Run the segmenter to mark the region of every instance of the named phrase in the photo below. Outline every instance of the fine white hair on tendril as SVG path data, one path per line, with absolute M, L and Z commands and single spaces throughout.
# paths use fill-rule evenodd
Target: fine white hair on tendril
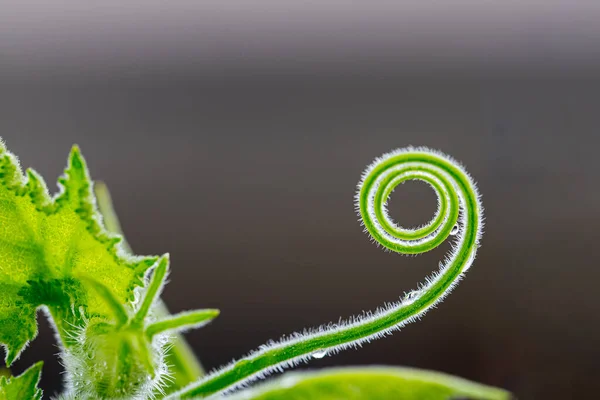
M 384 154 L 368 166 L 361 177 L 355 199 L 355 206 L 362 225 L 374 243 L 388 251 L 413 255 L 432 250 L 448 238 L 452 238 L 452 247 L 437 269 L 413 290 L 394 302 L 388 302 L 372 311 L 367 311 L 349 318 L 285 336 L 278 341 L 269 341 L 243 358 L 210 373 L 201 380 L 176 393 L 173 398 L 192 398 L 226 395 L 274 372 L 279 372 L 314 358 L 320 358 L 350 348 L 362 347 L 364 343 L 386 336 L 419 319 L 448 295 L 463 277 L 474 261 L 481 237 L 483 226 L 483 209 L 480 196 L 473 180 L 460 163 L 443 153 L 423 147 L 408 147 Z M 387 198 L 398 184 L 415 179 L 429 183 L 437 195 L 437 211 L 429 222 L 416 228 L 407 229 L 392 221 L 387 211 Z M 252 363 L 259 360 L 260 367 L 253 367 Z

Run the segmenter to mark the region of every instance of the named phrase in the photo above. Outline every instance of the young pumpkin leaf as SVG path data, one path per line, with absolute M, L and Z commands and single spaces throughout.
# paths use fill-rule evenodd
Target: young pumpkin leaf
M 92 182 L 78 147 L 73 147 L 65 173 L 59 180 L 60 191 L 54 198 L 50 197 L 43 179 L 34 171 L 29 169 L 23 174 L 15 157 L 0 142 L 0 294 L 0 343 L 6 347 L 6 362 L 9 366 L 25 347 L 37 334 L 36 310 L 43 305 L 48 309 L 64 347 L 69 347 L 74 339 L 73 331 L 84 324 L 84 318 L 112 318 L 112 312 L 105 302 L 84 282 L 84 278 L 91 277 L 109 289 L 118 301 L 125 305 L 133 299 L 135 287 L 143 285 L 144 274 L 157 261 L 157 257 L 135 257 L 126 253 L 120 245 L 121 237 L 109 233 L 103 228 L 92 191 Z
M 376 367 L 332 368 L 321 372 L 288 373 L 282 377 L 230 397 L 229 400 L 306 400 L 310 399 L 329 400 L 367 400 L 382 399 L 427 400 L 471 399 L 484 400 L 507 400 L 513 398 L 509 392 L 442 373 L 410 368 Z
M 4 376 L 0 377 L 0 400 L 42 400 L 42 389 L 36 388 L 41 376 L 41 372 L 43 364 L 42 362 L 38 362 L 20 375 L 21 376 L 8 378 Z

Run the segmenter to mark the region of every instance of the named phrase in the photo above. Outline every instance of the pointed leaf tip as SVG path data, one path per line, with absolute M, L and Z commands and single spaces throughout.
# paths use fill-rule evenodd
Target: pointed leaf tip
M 6 378 L 4 377 L 0 378 L 0 399 L 7 400 L 20 400 L 24 399 L 31 400 L 41 400 L 42 396 L 42 390 L 37 387 L 40 379 L 43 365 L 43 362 L 39 361 L 20 375 L 16 377 Z
M 7 367 L 10 367 L 16 360 L 22 351 L 25 346 L 23 345 L 18 349 L 16 350 L 7 346 L 5 346 L 5 363 Z
M 167 264 L 167 267 L 170 263 L 170 253 L 166 252 L 168 253 L 164 253 L 161 257 L 160 255 L 159 261 Z
M 79 170 L 84 170 L 85 168 L 85 161 L 81 153 L 81 151 L 78 145 L 74 145 L 71 150 L 69 158 L 69 166 L 72 168 Z
M 10 367 L 19 357 L 30 341 L 34 340 L 37 335 L 37 324 L 35 318 L 35 308 L 28 304 L 20 305 L 18 312 L 14 307 L 8 309 L 15 314 L 9 315 L 4 315 L 0 309 L 0 327 L 3 327 L 0 331 L 0 344 L 2 344 L 5 350 L 5 364 Z
M 75 144 L 71 147 L 71 154 L 78 153 L 76 154 L 81 154 L 81 150 L 79 145 Z
M 43 361 L 39 361 L 33 365 L 26 370 L 20 375 L 16 378 L 22 378 L 26 377 L 31 378 L 37 378 L 36 381 L 37 382 L 41 376 L 42 371 L 44 363 Z
M 159 262 L 153 273 L 153 279 L 158 279 L 162 282 L 164 280 L 164 276 L 167 274 L 169 267 L 170 262 L 170 258 L 168 253 L 167 253 L 160 257 Z

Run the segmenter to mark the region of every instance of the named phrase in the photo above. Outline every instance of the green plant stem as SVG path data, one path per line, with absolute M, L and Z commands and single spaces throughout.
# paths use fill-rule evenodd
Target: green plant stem
M 406 148 L 384 155 L 367 168 L 359 185 L 356 206 L 366 229 L 374 240 L 388 249 L 400 253 L 415 254 L 432 250 L 452 234 L 456 237 L 453 248 L 438 270 L 399 302 L 387 305 L 377 311 L 353 318 L 347 321 L 322 327 L 309 333 L 293 335 L 276 343 L 264 346 L 244 358 L 208 375 L 203 379 L 174 394 L 171 398 L 200 398 L 233 390 L 253 380 L 268 374 L 313 358 L 317 358 L 382 337 L 416 320 L 447 296 L 473 262 L 479 243 L 482 227 L 482 208 L 474 182 L 458 163 L 445 155 L 423 148 Z M 430 223 L 417 229 L 404 229 L 390 221 L 385 207 L 387 198 L 395 187 L 408 179 L 422 180 L 430 184 L 438 196 L 438 211 Z
M 168 348 L 165 359 L 170 368 L 172 375 L 172 379 L 168 384 L 165 390 L 169 393 L 194 381 L 205 374 L 201 364 L 195 356 L 193 351 L 189 345 L 181 334 L 173 334 L 172 345 Z M 105 226 L 108 231 L 124 236 L 119 220 L 113 206 L 112 199 L 109 191 L 106 185 L 102 182 L 96 182 L 94 186 L 98 208 L 103 217 Z M 153 308 L 155 315 L 159 318 L 165 317 L 171 314 L 163 301 L 159 299 L 154 304 Z M 124 248 L 131 252 L 131 248 L 124 238 L 122 243 Z

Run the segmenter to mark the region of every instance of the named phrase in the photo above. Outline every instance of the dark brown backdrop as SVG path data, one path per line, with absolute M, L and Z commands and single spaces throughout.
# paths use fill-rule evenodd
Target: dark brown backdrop
M 117 5 L 94 9 L 64 3 L 60 10 L 14 5 L 0 19 L 0 134 L 25 166 L 34 166 L 51 184 L 60 173 L 72 143 L 81 145 L 94 177 L 108 182 L 129 241 L 139 254 L 171 252 L 173 273 L 164 298 L 173 310 L 200 307 L 219 307 L 223 314 L 211 325 L 187 336 L 208 369 L 221 365 L 280 335 L 335 320 L 396 299 L 434 269 L 444 250 L 414 258 L 384 253 L 368 242 L 357 222 L 352 203 L 355 187 L 364 166 L 383 152 L 411 144 L 435 147 L 461 160 L 479 183 L 486 212 L 486 229 L 480 254 L 468 277 L 439 308 L 392 337 L 340 355 L 311 362 L 310 367 L 356 364 L 408 365 L 441 370 L 511 389 L 522 398 L 588 398 L 600 388 L 600 336 L 597 255 L 600 219 L 598 149 L 600 90 L 600 30 L 593 26 L 595 7 L 574 9 L 553 2 L 543 13 L 533 0 L 529 7 L 472 8 L 467 1 L 449 11 L 420 8 L 351 9 L 341 6 L 289 8 L 269 2 L 238 8 L 209 3 L 163 9 L 158 4 L 120 9 Z M 427 188 L 411 183 L 394 194 L 391 213 L 402 222 L 422 223 L 434 212 L 435 200 Z M 61 386 L 51 332 L 40 314 L 41 334 L 16 364 L 19 371 L 40 358 L 46 361 L 43 384 L 50 395 Z

